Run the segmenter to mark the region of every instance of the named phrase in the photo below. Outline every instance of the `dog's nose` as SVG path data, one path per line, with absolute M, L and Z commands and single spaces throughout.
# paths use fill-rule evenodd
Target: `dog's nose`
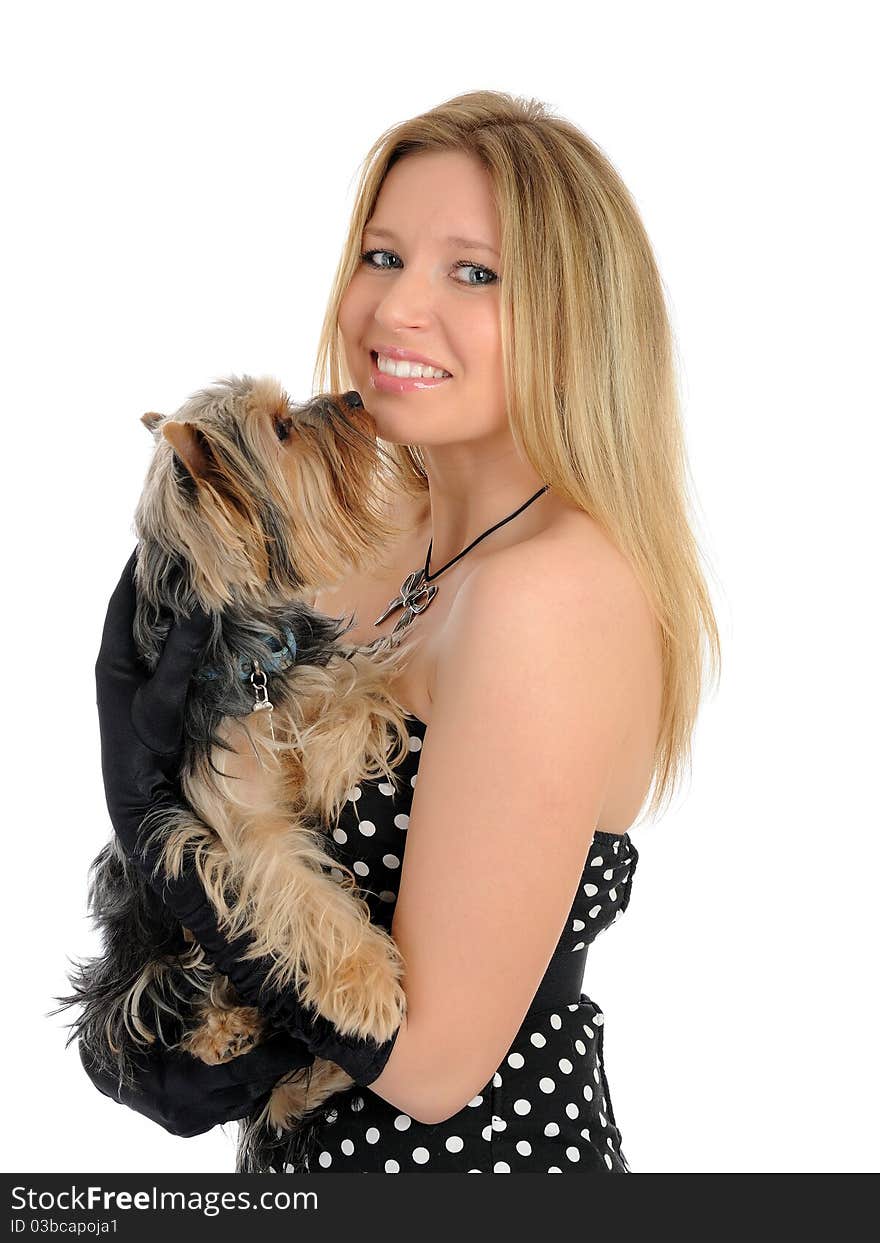
M 356 390 L 351 390 L 343 395 L 343 399 L 350 408 L 363 408 L 363 402 L 359 394 Z

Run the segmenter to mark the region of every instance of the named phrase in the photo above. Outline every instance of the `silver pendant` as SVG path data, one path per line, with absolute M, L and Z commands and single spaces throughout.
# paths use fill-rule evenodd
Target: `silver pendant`
M 266 711 L 270 714 L 268 718 L 272 740 L 275 741 L 274 729 L 271 714 L 274 710 L 274 706 L 269 699 L 267 689 L 267 677 L 258 660 L 253 659 L 253 671 L 249 677 L 255 694 L 255 702 L 252 712 Z
M 391 635 L 396 634 L 408 627 L 416 617 L 425 611 L 437 594 L 438 588 L 436 584 L 426 583 L 424 566 L 410 574 L 402 585 L 400 594 L 391 601 L 381 615 L 375 620 L 374 625 L 378 625 L 399 608 L 403 608 L 404 612 L 395 625 Z

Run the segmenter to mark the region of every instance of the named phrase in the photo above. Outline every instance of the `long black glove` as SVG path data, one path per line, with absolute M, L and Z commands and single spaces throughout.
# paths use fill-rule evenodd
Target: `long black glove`
M 147 676 L 137 655 L 132 633 L 137 598 L 134 577 L 136 549 L 127 563 L 109 604 L 96 669 L 97 698 L 102 750 L 102 766 L 109 816 L 124 852 L 148 878 L 170 911 L 196 936 L 210 962 L 234 984 L 242 1000 L 259 1008 L 273 1023 L 303 1041 L 312 1054 L 337 1063 L 361 1086 L 368 1086 L 382 1073 L 400 1029 L 385 1043 L 340 1034 L 330 1022 L 301 1003 L 293 988 L 281 993 L 266 981 L 273 961 L 267 957 L 245 960 L 242 956 L 254 942 L 246 933 L 231 941 L 222 933 L 212 906 L 191 861 L 185 862 L 178 877 L 172 879 L 155 872 L 159 848 L 145 849 L 139 831 L 146 813 L 160 806 L 179 806 L 182 800 L 176 776 L 181 762 L 187 689 L 210 633 L 210 617 L 199 611 L 172 626 L 153 677 Z
M 146 1051 L 139 1051 L 133 1058 L 133 1086 L 127 1083 L 120 1087 L 116 1076 L 95 1066 L 82 1044 L 78 1045 L 81 1063 L 92 1082 L 104 1095 L 142 1114 L 176 1136 L 189 1137 L 205 1133 L 217 1125 L 246 1117 L 268 1100 L 274 1086 L 290 1073 L 311 1065 L 314 1059 L 301 1042 L 279 1032 L 246 1053 L 225 1063 L 208 1065 L 188 1053 L 168 1049 L 157 1042 Z

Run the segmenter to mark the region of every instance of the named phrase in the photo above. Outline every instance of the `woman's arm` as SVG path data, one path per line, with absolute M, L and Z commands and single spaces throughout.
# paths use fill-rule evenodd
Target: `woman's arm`
M 638 662 L 631 657 L 644 640 L 646 610 L 634 578 L 609 558 L 601 568 L 593 558 L 573 564 L 570 550 L 557 558 L 521 545 L 476 568 L 459 592 L 444 629 L 431 720 L 422 752 L 392 933 L 406 962 L 407 1021 L 381 1074 L 369 1088 L 423 1122 L 440 1122 L 459 1111 L 492 1076 L 522 1023 L 562 933 L 587 856 L 610 776 L 636 701 Z

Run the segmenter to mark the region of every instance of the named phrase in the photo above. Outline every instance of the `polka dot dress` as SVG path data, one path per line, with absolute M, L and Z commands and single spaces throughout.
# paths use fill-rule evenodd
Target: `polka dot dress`
M 604 1016 L 597 1004 L 579 990 L 579 984 L 560 985 L 561 980 L 582 981 L 588 945 L 626 910 L 638 854 L 628 836 L 596 831 L 569 918 L 541 987 L 514 1041 L 491 1080 L 453 1117 L 432 1126 L 418 1122 L 368 1089 L 354 1085 L 326 1100 L 309 1126 L 307 1151 L 300 1166 L 285 1164 L 275 1172 L 396 1173 L 423 1172 L 512 1173 L 630 1173 L 621 1145 L 604 1068 Z M 334 835 L 336 856 L 355 872 L 374 921 L 390 931 L 400 879 L 411 806 L 426 723 L 410 717 L 410 753 L 396 770 L 397 787 L 383 780 L 364 782 L 352 790 Z

